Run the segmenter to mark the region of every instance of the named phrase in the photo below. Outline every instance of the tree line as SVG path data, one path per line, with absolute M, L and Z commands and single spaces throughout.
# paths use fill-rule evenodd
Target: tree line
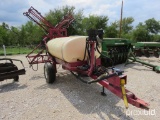
M 151 18 L 143 22 L 144 23 L 140 22 L 137 26 L 133 26 L 134 18 L 132 17 L 127 17 L 122 19 L 122 31 L 120 36 L 119 34 L 120 24 L 120 20 L 115 21 L 110 24 L 108 24 L 109 19 L 108 16 L 89 15 L 88 17 L 84 16 L 83 14 L 83 10 L 76 11 L 75 7 L 71 6 L 62 6 L 64 7 L 53 9 L 55 10 L 51 10 L 46 14 L 43 16 L 51 23 L 55 26 L 62 18 L 64 16 L 68 13 L 72 13 L 75 19 L 73 23 L 71 24 L 67 30 L 68 31 L 68 35 L 87 35 L 87 34 L 86 30 L 93 29 L 103 29 L 104 31 L 104 37 L 111 38 L 117 38 L 119 37 L 129 39 L 135 41 L 133 42 L 142 41 L 160 41 L 160 21 L 158 21 L 153 18 Z M 4 45 L 9 46 L 13 45 L 15 46 L 19 46 L 34 45 L 39 43 L 42 39 L 44 35 L 44 31 L 38 25 L 31 21 L 29 21 L 25 24 L 18 27 L 10 26 L 6 23 L 3 22 L 0 26 L 0 45 Z

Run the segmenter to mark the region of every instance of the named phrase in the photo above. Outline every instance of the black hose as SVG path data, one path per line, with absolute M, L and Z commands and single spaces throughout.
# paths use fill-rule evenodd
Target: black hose
M 87 44 L 87 49 L 89 60 L 89 62 L 91 62 L 91 58 L 89 48 L 89 44 L 85 43 Z
M 71 71 L 70 70 L 71 74 L 84 83 L 88 84 L 88 81 L 85 80 L 79 77 L 80 76 L 75 74 Z
M 95 79 L 97 80 L 89 81 L 88 84 L 89 84 L 102 81 L 102 80 L 107 79 L 111 77 L 118 76 L 116 75 L 118 74 L 114 73 L 110 75 L 105 75 L 101 77 L 100 75 L 100 78 Z
M 78 79 L 84 83 L 89 84 L 99 82 L 105 79 L 107 79 L 114 76 L 118 76 L 116 75 L 118 74 L 114 73 L 110 75 L 99 76 L 96 80 L 87 81 L 79 77 L 80 76 L 75 74 L 71 71 L 70 71 L 72 74 L 73 75 Z
M 86 55 L 86 51 L 88 53 L 89 61 L 90 63 L 91 59 L 89 48 L 89 44 L 87 44 L 88 38 L 86 38 L 86 42 L 85 51 L 83 59 L 84 62 Z

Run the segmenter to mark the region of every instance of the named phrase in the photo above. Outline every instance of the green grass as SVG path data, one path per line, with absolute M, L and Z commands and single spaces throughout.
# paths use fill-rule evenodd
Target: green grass
M 26 54 L 30 53 L 33 49 L 25 47 L 18 47 L 20 48 L 12 47 L 6 47 L 6 54 L 9 55 L 13 55 L 22 54 Z M 0 49 L 0 56 L 3 56 L 4 54 L 4 50 L 2 49 Z

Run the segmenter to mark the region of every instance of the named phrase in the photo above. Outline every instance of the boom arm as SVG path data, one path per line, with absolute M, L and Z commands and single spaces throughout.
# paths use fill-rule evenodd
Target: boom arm
M 27 16 L 28 18 L 36 23 L 41 27 L 48 33 L 49 33 L 50 40 L 52 38 L 67 36 L 67 32 L 66 28 L 68 28 L 68 27 L 74 20 L 73 16 L 70 13 L 65 16 L 64 17 L 56 26 L 54 26 L 42 16 L 40 12 L 39 12 L 34 8 L 31 6 L 28 10 L 28 11 L 23 13 L 23 15 Z
M 69 28 L 68 27 L 74 20 L 73 16 L 70 13 L 63 17 L 63 19 L 55 26 L 54 26 L 42 16 L 40 12 L 39 12 L 34 8 L 31 6 L 28 10 L 28 11 L 23 13 L 23 15 L 28 17 L 29 19 L 33 21 L 37 24 L 47 32 L 47 34 L 39 45 L 31 52 L 26 56 L 28 59 L 30 65 L 34 64 L 43 63 L 50 61 L 50 60 L 49 56 L 47 60 L 43 59 L 45 58 L 49 55 L 43 55 L 44 51 L 47 50 L 47 44 L 46 46 L 47 41 L 52 39 L 55 38 L 62 37 L 66 37 L 67 35 L 67 29 L 65 28 Z M 39 48 L 42 49 L 41 51 L 36 55 L 32 55 L 36 49 L 37 49 Z M 41 46 L 45 46 L 45 49 L 44 47 L 43 50 L 42 48 Z
M 45 19 L 41 14 L 41 13 L 36 10 L 36 9 L 31 6 L 28 10 L 28 12 L 24 12 L 23 15 L 28 17 L 28 18 L 36 23 L 41 27 L 47 32 L 48 30 L 48 28 L 54 28 L 54 26 L 52 26 L 52 24 Z
M 68 15 L 64 16 L 64 18 L 54 27 L 58 29 L 63 28 L 68 28 L 69 26 L 74 20 L 73 16 L 69 13 Z

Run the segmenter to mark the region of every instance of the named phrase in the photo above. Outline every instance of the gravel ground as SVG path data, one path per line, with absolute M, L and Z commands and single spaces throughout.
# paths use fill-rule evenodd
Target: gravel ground
M 63 120 L 124 120 L 159 120 L 160 118 L 160 80 L 160 74 L 154 72 L 150 69 L 137 63 L 135 64 L 130 64 L 125 67 L 124 68 L 124 64 L 116 66 L 118 68 L 124 70 L 128 78 L 127 88 L 137 95 L 137 96 L 150 104 L 150 115 L 144 115 L 143 113 L 144 111 L 129 104 L 129 108 L 127 111 L 124 106 L 123 101 L 107 90 L 105 91 L 107 95 L 106 97 L 100 95 L 101 89 L 100 85 L 96 84 L 87 85 L 83 83 L 78 80 L 67 71 L 62 70 L 60 65 L 56 67 L 58 67 L 57 80 L 55 83 L 50 85 L 46 84 L 45 79 L 43 73 L 43 64 L 39 65 L 38 67 L 38 71 L 34 71 L 30 68 L 28 63 L 24 55 L 19 55 L 17 56 L 7 56 L 10 58 L 21 59 L 24 63 L 26 71 L 26 74 L 21 76 L 18 83 L 15 83 L 11 80 L 6 80 L 0 83 L 0 120 Z M 145 61 L 151 62 L 160 66 L 160 58 L 141 58 Z M 20 69 L 22 67 L 17 63 L 16 63 Z M 34 66 L 35 70 L 37 66 Z

